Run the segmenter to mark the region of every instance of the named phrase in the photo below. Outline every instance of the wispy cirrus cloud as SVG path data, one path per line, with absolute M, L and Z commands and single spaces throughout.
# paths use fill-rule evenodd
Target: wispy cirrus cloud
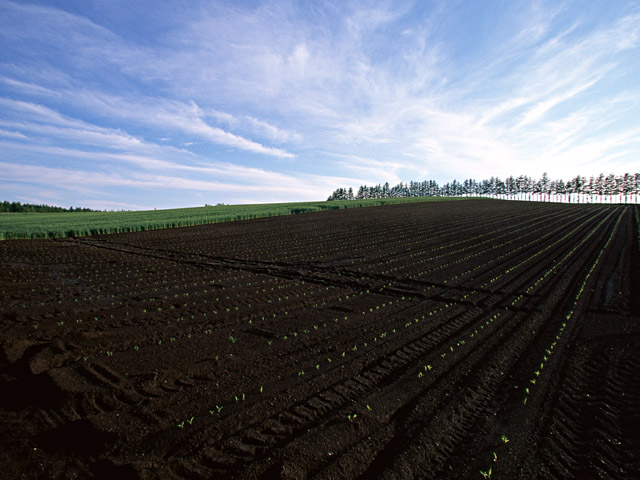
M 144 0 L 120 9 L 117 1 L 54 6 L 35 0 L 20 3 L 0 0 L 0 39 L 4 54 L 0 62 L 0 134 L 3 157 L 19 164 L 72 170 L 115 175 L 119 186 L 102 183 L 101 192 L 134 192 L 125 179 L 155 178 L 144 189 L 150 197 L 164 201 L 162 188 L 182 192 L 173 199 L 202 200 L 209 190 L 227 196 L 218 201 L 310 198 L 312 192 L 321 200 L 337 187 L 432 178 L 442 182 L 457 178 L 549 173 L 553 178 L 633 169 L 639 153 L 637 92 L 640 6 L 632 4 L 587 4 L 573 0 L 489 4 L 477 2 L 322 2 L 311 5 L 293 0 L 258 4 L 196 1 L 186 10 L 169 1 L 154 5 Z

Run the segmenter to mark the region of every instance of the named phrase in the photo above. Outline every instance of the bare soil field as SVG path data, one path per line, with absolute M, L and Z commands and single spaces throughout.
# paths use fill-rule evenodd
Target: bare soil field
M 0 478 L 235 479 L 437 478 L 442 479 L 626 479 L 640 478 L 640 261 L 637 206 L 550 204 L 485 200 L 470 200 L 341 210 L 167 230 L 53 240 L 9 240 L 0 242 L 1 349 L 0 354 Z

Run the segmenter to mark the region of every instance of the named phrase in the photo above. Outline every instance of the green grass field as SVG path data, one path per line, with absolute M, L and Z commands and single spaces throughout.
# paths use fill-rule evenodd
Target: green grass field
M 128 232 L 189 226 L 311 212 L 327 210 L 385 205 L 390 204 L 432 201 L 452 201 L 453 197 L 420 197 L 418 198 L 398 198 L 290 203 L 239 205 L 226 205 L 162 210 L 107 212 L 16 213 L 0 213 L 0 240 L 18 239 L 54 238 Z

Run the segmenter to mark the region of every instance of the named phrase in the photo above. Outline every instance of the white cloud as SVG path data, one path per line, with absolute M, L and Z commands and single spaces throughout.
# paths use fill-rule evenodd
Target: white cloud
M 24 139 L 28 139 L 28 137 L 22 133 L 18 131 L 12 131 L 1 129 L 0 130 L 0 136 L 13 138 Z M 3 123 L 0 119 L 0 125 L 4 124 Z

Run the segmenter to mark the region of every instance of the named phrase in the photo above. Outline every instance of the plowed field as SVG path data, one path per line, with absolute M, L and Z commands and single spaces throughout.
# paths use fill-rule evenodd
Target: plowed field
M 0 360 L 0 475 L 4 478 L 157 478 L 161 479 L 350 478 L 528 479 L 535 478 L 640 478 L 640 257 L 636 206 L 570 205 L 480 200 L 352 209 L 157 231 L 68 239 L 0 242 L 1 353 Z

